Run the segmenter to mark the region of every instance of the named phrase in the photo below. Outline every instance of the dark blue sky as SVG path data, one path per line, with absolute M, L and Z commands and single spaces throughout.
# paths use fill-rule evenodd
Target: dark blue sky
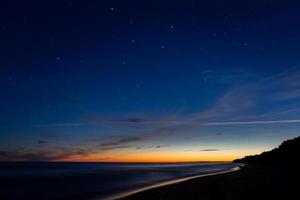
M 85 157 L 95 160 L 138 160 L 145 155 L 152 158 L 148 160 L 162 160 L 154 153 L 164 151 L 166 156 L 177 153 L 191 153 L 190 160 L 221 159 L 227 160 L 234 157 L 271 148 L 283 139 L 299 135 L 298 119 L 300 99 L 300 73 L 299 69 L 300 39 L 300 3 L 293 1 L 273 1 L 269 0 L 253 1 L 108 1 L 10 1 L 2 4 L 0 11 L 0 111 L 0 160 L 81 160 Z M 211 148 L 217 151 L 200 151 Z M 172 160 L 184 160 L 180 156 Z

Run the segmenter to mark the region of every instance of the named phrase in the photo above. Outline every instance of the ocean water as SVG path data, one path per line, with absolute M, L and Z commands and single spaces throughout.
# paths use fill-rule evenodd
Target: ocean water
M 229 170 L 237 166 L 237 164 L 229 163 L 70 163 L 24 162 L 14 163 L 4 162 L 0 164 L 0 199 L 97 199 L 101 200 L 122 193 L 167 181 L 204 174 Z

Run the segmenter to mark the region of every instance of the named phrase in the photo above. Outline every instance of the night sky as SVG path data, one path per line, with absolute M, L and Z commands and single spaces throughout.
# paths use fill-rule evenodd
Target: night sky
M 227 161 L 250 154 L 255 154 L 270 149 L 279 144 L 282 140 L 300 135 L 300 2 L 296 1 L 255 0 L 249 1 L 202 1 L 198 0 L 172 1 L 103 0 L 93 1 L 13 1 L 1 2 L 0 11 L 0 160 L 37 161 Z

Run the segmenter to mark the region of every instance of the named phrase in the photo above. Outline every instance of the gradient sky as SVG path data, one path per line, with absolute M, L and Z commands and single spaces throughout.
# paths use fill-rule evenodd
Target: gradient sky
M 300 135 L 300 2 L 263 0 L 251 1 L 201 1 L 197 0 L 173 1 L 135 1 L 114 0 L 86 1 L 20 1 L 13 0 L 1 4 L 0 13 L 0 160 L 61 161 L 197 161 L 230 160 L 250 154 L 254 154 L 273 148 L 283 140 Z

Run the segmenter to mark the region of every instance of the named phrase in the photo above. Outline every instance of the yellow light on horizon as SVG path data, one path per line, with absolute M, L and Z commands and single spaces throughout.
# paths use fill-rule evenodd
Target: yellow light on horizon
M 243 157 L 247 155 L 251 155 L 261 153 L 264 149 L 253 149 L 251 150 L 232 150 L 216 151 L 198 152 L 200 151 L 191 152 L 175 150 L 169 151 L 171 150 L 166 150 L 158 152 L 136 152 L 128 151 L 116 152 L 93 154 L 86 156 L 76 156 L 70 157 L 66 159 L 58 160 L 59 161 L 85 162 L 230 162 L 235 159 Z

